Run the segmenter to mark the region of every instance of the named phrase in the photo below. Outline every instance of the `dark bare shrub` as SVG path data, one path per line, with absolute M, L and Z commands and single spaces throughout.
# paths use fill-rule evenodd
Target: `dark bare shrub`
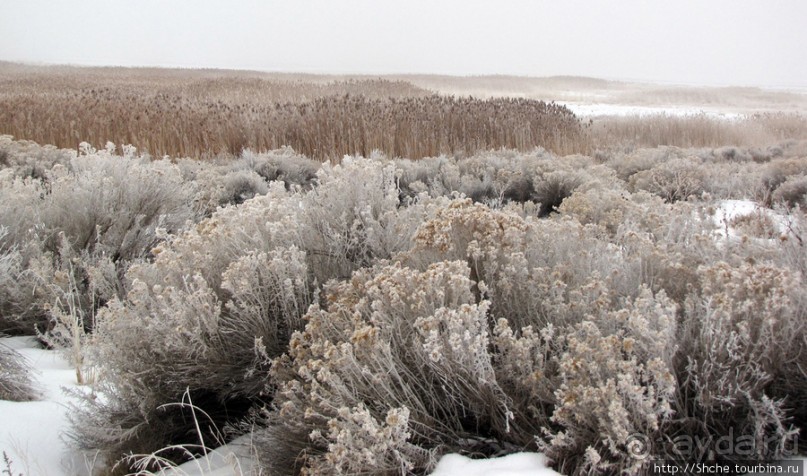
M 569 171 L 560 170 L 550 172 L 544 175 L 538 180 L 533 183 L 534 191 L 532 195 L 531 200 L 541 205 L 537 216 L 544 217 L 557 211 L 565 199 L 571 196 L 574 191 L 582 184 L 583 180 L 578 174 Z
M 677 159 L 665 162 L 649 170 L 636 173 L 631 177 L 630 182 L 634 190 L 644 190 L 656 194 L 669 202 L 684 200 L 693 195 L 698 195 L 704 191 L 703 173 L 700 169 L 699 161 L 688 159 Z

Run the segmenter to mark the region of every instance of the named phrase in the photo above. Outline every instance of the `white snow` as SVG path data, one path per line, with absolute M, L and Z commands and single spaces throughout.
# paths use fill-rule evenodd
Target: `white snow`
M 89 473 L 88 466 L 92 467 L 92 462 L 77 451 L 71 450 L 61 435 L 70 428 L 67 417 L 69 398 L 60 387 L 76 387 L 76 372 L 58 352 L 42 349 L 33 337 L 13 337 L 2 339 L 3 344 L 18 351 L 35 370 L 33 377 L 37 380 L 41 398 L 37 401 L 25 402 L 13 402 L 0 400 L 0 459 L 4 451 L 9 458 L 14 474 L 22 473 L 28 476 L 84 475 Z
M 732 225 L 732 221 L 739 217 L 760 214 L 765 216 L 770 219 L 776 231 L 780 234 L 787 234 L 786 218 L 772 210 L 750 200 L 721 200 L 716 205 L 712 219 L 719 229 L 714 233 L 720 238 L 735 240 L 740 238 L 742 234 L 735 229 Z
M 443 456 L 431 476 L 556 476 L 560 474 L 548 467 L 546 457 L 538 453 L 518 453 L 496 458 L 474 460 L 457 454 L 451 454 Z
M 157 474 L 169 476 L 242 476 L 254 474 L 255 462 L 252 452 L 252 447 L 249 435 L 245 435 L 234 440 L 228 444 L 211 451 L 208 455 L 186 463 L 174 469 L 167 470 Z
M 565 101 L 556 101 L 556 103 L 565 106 L 578 116 L 585 117 L 616 116 L 643 116 L 663 114 L 669 116 L 679 117 L 701 115 L 713 118 L 728 119 L 738 119 L 745 116 L 739 113 L 684 106 L 646 106 L 600 103 L 571 102 Z

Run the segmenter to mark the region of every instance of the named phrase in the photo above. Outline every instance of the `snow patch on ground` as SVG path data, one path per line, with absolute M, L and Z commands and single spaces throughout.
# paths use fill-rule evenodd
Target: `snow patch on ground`
M 29 365 L 35 369 L 32 375 L 36 381 L 40 397 L 38 401 L 20 402 L 0 401 L 0 456 L 4 451 L 12 462 L 11 467 L 15 474 L 21 473 L 27 476 L 36 476 L 82 475 L 89 474 L 92 463 L 77 451 L 69 448 L 62 435 L 69 429 L 68 412 L 69 397 L 62 391 L 62 387 L 77 387 L 75 369 L 70 366 L 60 353 L 41 348 L 36 339 L 29 337 L 2 338 L 2 343 L 20 353 Z
M 431 476 L 556 476 L 560 474 L 548 467 L 547 460 L 544 455 L 536 453 L 518 453 L 496 458 L 475 460 L 456 454 L 451 454 L 443 456 Z
M 678 117 L 704 115 L 711 118 L 715 118 L 731 120 L 741 119 L 745 116 L 739 113 L 705 109 L 696 107 L 678 106 L 641 106 L 600 103 L 584 103 L 561 101 L 556 101 L 557 104 L 564 105 L 576 115 L 581 117 L 624 116 L 646 116 L 663 114 L 669 116 Z
M 786 217 L 751 200 L 722 200 L 717 203 L 712 216 L 712 219 L 718 229 L 714 233 L 720 238 L 734 240 L 742 238 L 743 233 L 739 231 L 732 224 L 734 220 L 740 217 L 758 214 L 769 219 L 773 226 L 776 233 L 783 235 L 788 233 Z
M 254 456 L 250 439 L 250 435 L 244 435 L 223 446 L 213 450 L 204 457 L 184 463 L 178 467 L 163 471 L 157 474 L 169 476 L 234 476 L 257 474 Z

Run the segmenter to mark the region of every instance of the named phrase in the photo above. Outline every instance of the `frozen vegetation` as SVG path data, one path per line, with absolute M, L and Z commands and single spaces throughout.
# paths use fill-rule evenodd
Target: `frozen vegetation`
M 130 148 L 64 150 L 4 137 L 0 142 L 0 332 L 18 337 L 0 339 L 0 449 L 8 453 L 12 473 L 39 474 L 23 464 L 63 465 L 59 454 L 33 457 L 63 436 L 72 447 L 66 471 L 157 472 L 207 453 L 182 468 L 190 474 L 496 474 L 503 459 L 474 464 L 465 459 L 508 457 L 507 468 L 529 474 L 647 473 L 647 461 L 772 461 L 797 454 L 807 419 L 807 305 L 806 270 L 807 142 L 789 141 L 757 148 L 626 148 L 596 154 L 557 156 L 544 150 L 481 152 L 466 158 L 391 159 L 379 153 L 320 165 L 287 148 L 223 160 L 153 159 Z M 35 439 L 20 449 L 11 421 L 37 419 Z M 682 447 L 686 438 L 714 442 L 726 437 L 743 441 L 742 451 L 723 451 L 713 445 Z M 73 389 L 63 396 L 54 388 L 62 383 Z

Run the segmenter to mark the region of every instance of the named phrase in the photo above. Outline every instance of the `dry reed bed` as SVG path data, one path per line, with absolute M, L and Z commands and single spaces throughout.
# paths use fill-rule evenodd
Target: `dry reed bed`
M 598 149 L 671 146 L 687 148 L 696 147 L 718 147 L 728 145 L 748 147 L 761 147 L 791 139 L 798 140 L 807 138 L 807 118 L 799 114 L 783 113 L 765 113 L 747 116 L 735 119 L 724 119 L 712 117 L 703 114 L 684 116 L 659 115 L 645 116 L 607 117 L 593 120 L 587 129 L 585 141 L 581 145 L 581 153 L 591 153 Z
M 227 77 L 194 79 L 194 74 L 178 79 L 167 73 L 156 74 L 151 79 L 142 72 L 128 79 L 102 73 L 18 75 L 0 82 L 5 93 L 0 94 L 0 131 L 14 136 L 73 149 L 83 140 L 100 147 L 107 142 L 131 144 L 154 155 L 202 157 L 222 153 L 239 154 L 243 149 L 272 150 L 285 145 L 316 159 L 338 159 L 347 154 L 367 155 L 377 149 L 391 156 L 415 158 L 506 147 L 527 150 L 539 146 L 562 153 L 580 141 L 580 127 L 575 117 L 563 107 L 535 100 L 450 98 L 433 95 L 402 81 L 352 80 L 324 84 Z
M 624 84 L 583 78 L 435 77 L 401 76 L 379 79 L 363 77 L 276 74 L 240 71 L 109 68 L 36 67 L 0 62 L 0 133 L 74 150 L 83 140 L 100 149 L 108 142 L 130 144 L 155 156 L 204 158 L 221 154 L 238 155 L 245 147 L 259 152 L 286 146 L 317 160 L 340 160 L 345 154 L 367 156 L 377 149 L 389 156 L 415 159 L 443 154 L 472 155 L 481 150 L 511 148 L 526 151 L 539 146 L 561 155 L 659 146 L 716 147 L 727 145 L 759 147 L 789 139 L 807 139 L 807 120 L 802 115 L 787 113 L 756 114 L 732 121 L 700 115 L 597 118 L 582 125 L 566 108 L 537 100 L 504 98 L 482 100 L 464 97 L 437 96 L 423 86 L 447 93 L 453 84 L 457 91 L 483 90 L 531 93 L 536 86 L 560 91 L 562 86 L 586 91 L 606 89 L 623 96 L 631 93 Z M 722 104 L 738 97 L 758 102 L 795 101 L 792 94 L 716 89 L 662 91 L 666 96 L 686 102 L 694 97 Z M 636 101 L 653 92 L 639 88 L 634 93 Z

